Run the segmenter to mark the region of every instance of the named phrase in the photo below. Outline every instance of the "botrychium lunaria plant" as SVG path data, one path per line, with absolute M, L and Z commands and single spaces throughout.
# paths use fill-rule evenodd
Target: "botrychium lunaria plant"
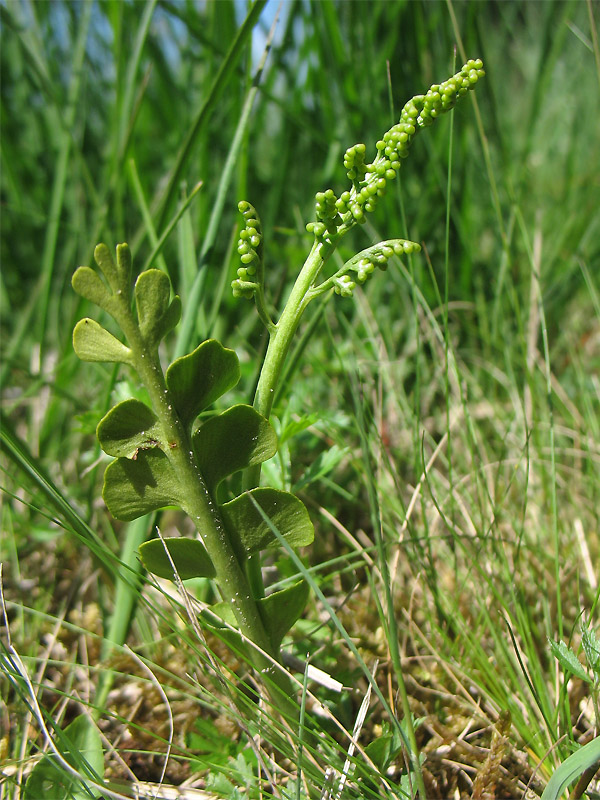
M 212 338 L 163 369 L 159 357 L 159 344 L 178 323 L 182 306 L 165 273 L 153 268 L 141 273 L 132 287 L 132 260 L 127 244 L 117 245 L 115 261 L 106 245 L 97 245 L 94 258 L 104 281 L 93 268 L 79 267 L 72 280 L 75 291 L 110 314 L 124 333 L 124 343 L 89 317 L 76 324 L 73 338 L 76 354 L 85 361 L 121 362 L 134 370 L 146 389 L 149 403 L 134 398 L 119 403 L 100 421 L 96 432 L 103 451 L 114 458 L 105 471 L 103 496 L 110 513 L 119 520 L 132 520 L 168 506 L 178 506 L 188 514 L 198 531 L 195 537 L 155 538 L 141 545 L 140 555 L 147 570 L 166 579 L 212 578 L 221 597 L 205 623 L 224 627 L 232 646 L 245 651 L 276 705 L 294 693 L 288 674 L 281 664 L 280 649 L 283 638 L 303 612 L 309 591 L 304 579 L 266 597 L 260 576 L 260 552 L 284 541 L 293 549 L 311 544 L 315 533 L 305 505 L 294 494 L 259 485 L 261 464 L 277 452 L 277 439 L 269 420 L 278 380 L 293 336 L 309 302 L 332 291 L 347 298 L 378 269 L 386 270 L 390 259 L 419 251 L 419 244 L 398 237 L 368 247 L 328 274 L 325 268 L 344 235 L 367 217 L 385 195 L 389 182 L 394 180 L 416 134 L 456 104 L 484 75 L 481 60 L 469 60 L 457 74 L 406 103 L 397 122 L 376 145 L 376 157 L 368 163 L 364 143 L 348 148 L 343 159 L 350 187 L 337 196 L 331 188 L 316 195 L 315 219 L 306 226 L 315 239 L 277 322 L 272 319 L 265 298 L 261 224 L 256 210 L 245 200 L 238 205 L 246 223 L 237 243 L 241 264 L 232 285 L 234 296 L 253 299 L 270 336 L 253 405 L 237 404 L 200 422 L 199 415 L 239 382 L 240 368 L 235 352 Z M 243 470 L 243 493 L 224 501 L 218 488 L 227 477 Z

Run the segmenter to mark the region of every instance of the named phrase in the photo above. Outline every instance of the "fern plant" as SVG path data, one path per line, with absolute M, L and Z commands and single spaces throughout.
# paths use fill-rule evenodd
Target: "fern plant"
M 315 532 L 304 504 L 291 493 L 259 486 L 261 464 L 277 452 L 277 438 L 268 420 L 279 377 L 294 334 L 309 302 L 332 291 L 346 298 L 378 268 L 385 270 L 390 259 L 419 251 L 418 243 L 393 238 L 365 249 L 327 274 L 327 267 L 343 236 L 372 211 L 396 176 L 416 134 L 454 106 L 484 75 L 481 60 L 470 60 L 457 74 L 406 103 L 398 121 L 377 144 L 376 158 L 367 164 L 364 143 L 348 148 L 343 161 L 351 186 L 338 197 L 331 189 L 316 194 L 315 219 L 306 226 L 315 240 L 277 322 L 271 318 L 265 297 L 261 225 L 257 212 L 247 201 L 238 205 L 246 223 L 238 243 L 241 265 L 232 286 L 234 295 L 252 299 L 269 333 L 269 344 L 262 366 L 253 406 L 236 405 L 198 424 L 198 416 L 235 385 L 241 374 L 236 354 L 215 339 L 206 341 L 162 371 L 158 345 L 180 320 L 181 304 L 164 272 L 152 268 L 141 273 L 132 288 L 132 260 L 127 244 L 117 245 L 115 261 L 106 245 L 99 244 L 94 253 L 98 271 L 81 266 L 71 279 L 76 292 L 111 315 L 123 331 L 125 343 L 90 318 L 82 319 L 75 328 L 73 340 L 76 353 L 82 360 L 124 363 L 135 371 L 146 390 L 149 404 L 133 398 L 117 404 L 100 422 L 96 431 L 102 449 L 114 459 L 105 472 L 103 495 L 110 513 L 119 520 L 131 520 L 168 506 L 178 506 L 188 514 L 198 531 L 195 538 L 154 539 L 143 544 L 139 552 L 147 570 L 165 578 L 213 578 L 223 601 L 214 605 L 208 623 L 225 627 L 225 638 L 246 652 L 277 704 L 292 694 L 292 685 L 279 657 L 282 639 L 304 610 L 309 591 L 304 580 L 265 598 L 260 573 L 259 553 L 279 541 L 274 529 L 294 548 L 311 544 Z M 243 492 L 224 503 L 218 489 L 225 478 L 243 470 Z
M 308 593 L 303 581 L 267 598 L 253 598 L 243 566 L 248 556 L 272 545 L 273 533 L 261 515 L 261 509 L 293 547 L 307 545 L 313 540 L 313 528 L 303 503 L 288 492 L 259 487 L 224 504 L 217 501 L 219 485 L 227 476 L 271 458 L 277 450 L 276 436 L 268 421 L 249 405 L 237 405 L 193 428 L 199 414 L 237 383 L 241 374 L 236 354 L 215 340 L 204 341 L 191 353 L 174 361 L 163 374 L 158 352 L 160 341 L 178 323 L 182 304 L 177 296 L 171 299 L 167 274 L 153 268 L 142 273 L 131 290 L 132 259 L 127 244 L 117 246 L 116 262 L 107 247 L 101 244 L 95 249 L 95 260 L 108 285 L 90 267 L 80 267 L 73 276 L 73 286 L 80 295 L 96 303 L 113 317 L 125 335 L 126 346 L 95 321 L 85 318 L 76 325 L 73 337 L 75 352 L 84 360 L 121 362 L 135 369 L 147 392 L 152 407 L 137 399 L 125 400 L 110 410 L 98 425 L 97 434 L 102 450 L 116 458 L 105 471 L 103 495 L 110 513 L 120 520 L 132 520 L 166 506 L 179 506 L 191 517 L 198 531 L 198 539 L 178 538 L 152 540 L 142 545 L 141 556 L 146 567 L 159 576 L 172 578 L 176 570 L 180 578 L 206 577 L 215 579 L 224 602 L 213 609 L 217 616 L 229 622 L 232 615 L 242 637 L 253 644 L 250 659 L 263 674 L 283 675 L 276 668 L 280 641 L 304 608 Z

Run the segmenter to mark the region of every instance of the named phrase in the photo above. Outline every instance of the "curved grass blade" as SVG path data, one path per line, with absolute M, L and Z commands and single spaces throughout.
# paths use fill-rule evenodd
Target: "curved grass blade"
M 540 800 L 558 800 L 567 787 L 583 773 L 594 766 L 600 767 L 600 736 L 596 738 L 568 757 L 555 771 L 543 792 Z

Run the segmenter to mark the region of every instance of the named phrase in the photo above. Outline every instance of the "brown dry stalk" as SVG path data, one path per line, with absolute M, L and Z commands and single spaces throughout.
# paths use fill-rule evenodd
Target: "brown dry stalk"
M 500 770 L 502 759 L 505 753 L 511 725 L 511 719 L 509 711 L 503 711 L 494 727 L 489 753 L 479 770 L 473 784 L 472 800 L 494 800 L 496 784 L 500 778 Z

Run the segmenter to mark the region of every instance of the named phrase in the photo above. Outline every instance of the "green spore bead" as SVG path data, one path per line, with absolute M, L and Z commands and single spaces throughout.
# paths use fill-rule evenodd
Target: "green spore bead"
M 367 259 L 362 259 L 357 265 L 356 274 L 357 272 L 357 279 L 360 284 L 363 284 L 374 271 L 375 268 L 373 263 Z
M 413 96 L 403 107 L 398 122 L 390 128 L 376 144 L 377 155 L 372 162 L 366 163 L 366 147 L 362 142 L 346 149 L 343 159 L 348 178 L 352 183 L 352 190 L 343 192 L 339 198 L 329 189 L 316 195 L 315 202 L 316 221 L 306 228 L 318 239 L 343 233 L 357 223 L 362 224 L 366 219 L 365 214 L 375 210 L 378 198 L 385 196 L 388 182 L 395 179 L 403 159 L 407 157 L 414 137 L 419 130 L 432 125 L 437 117 L 454 107 L 459 98 L 475 87 L 478 80 L 485 74 L 481 60 L 472 58 L 455 74 L 441 84 L 433 84 L 425 94 Z
M 238 278 L 231 282 L 232 293 L 235 298 L 244 298 L 249 300 L 253 300 L 254 293 L 257 287 L 256 283 L 247 281 L 244 279 Z
M 240 231 L 237 247 L 237 251 L 240 257 L 241 266 L 237 271 L 237 278 L 231 284 L 234 297 L 245 297 L 251 299 L 262 284 L 262 229 L 259 217 L 254 207 L 248 201 L 241 201 L 237 206 L 244 218 L 245 228 Z M 254 279 L 249 281 L 250 276 Z
M 334 289 L 335 293 L 343 297 L 351 297 L 356 286 L 356 283 L 347 275 L 342 275 L 342 276 L 334 280 Z
M 346 150 L 344 157 L 344 165 L 347 170 L 348 179 L 354 182 L 358 182 L 363 179 L 367 171 L 364 161 L 365 159 L 366 147 L 362 142 Z
M 418 243 L 407 240 L 399 240 L 394 243 L 393 248 L 394 253 L 398 256 L 406 255 L 414 253 L 419 252 L 421 248 Z
M 324 223 L 324 229 L 313 227 L 313 233 L 318 237 L 323 236 L 326 230 L 332 235 L 337 232 L 337 228 L 341 221 L 338 211 L 338 199 L 331 188 L 324 192 L 318 192 L 315 197 L 315 213 L 318 221 L 316 225 Z

